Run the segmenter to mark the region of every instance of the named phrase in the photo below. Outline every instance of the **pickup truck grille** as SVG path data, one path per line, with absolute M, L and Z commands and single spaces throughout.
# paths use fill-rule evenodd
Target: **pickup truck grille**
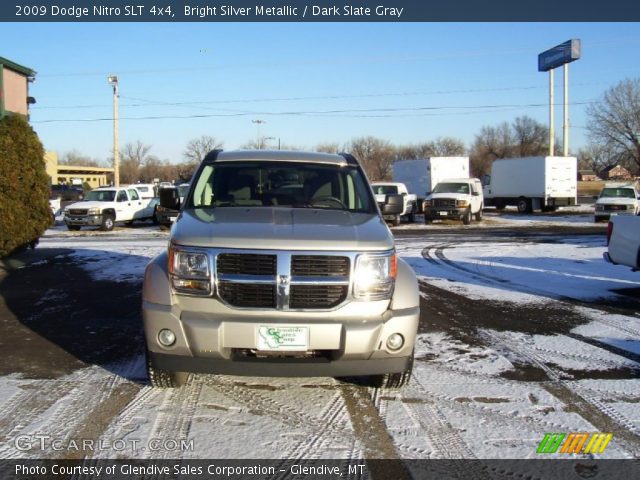
M 351 258 L 343 255 L 324 255 L 279 253 L 275 254 L 222 252 L 216 256 L 216 269 L 217 293 L 220 299 L 232 307 L 286 310 L 329 309 L 335 308 L 346 300 L 349 291 L 351 264 Z
M 604 210 L 607 211 L 618 211 L 627 210 L 627 205 L 609 205 L 605 204 L 604 206 Z
M 70 209 L 69 212 L 72 215 L 87 215 L 87 209 Z
M 433 199 L 433 206 L 436 207 L 455 207 L 456 205 L 456 200 L 454 199 Z

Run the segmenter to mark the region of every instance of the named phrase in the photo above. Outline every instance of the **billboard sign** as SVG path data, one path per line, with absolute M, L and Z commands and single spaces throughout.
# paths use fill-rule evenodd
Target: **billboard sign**
M 562 65 L 579 59 L 581 55 L 581 41 L 578 39 L 572 39 L 554 47 L 538 55 L 538 72 L 544 72 L 553 69 Z

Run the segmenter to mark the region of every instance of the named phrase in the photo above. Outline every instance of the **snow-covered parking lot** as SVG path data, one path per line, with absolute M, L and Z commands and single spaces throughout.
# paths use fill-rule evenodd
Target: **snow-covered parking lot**
M 423 301 L 413 380 L 401 391 L 370 388 L 329 378 L 286 379 L 193 375 L 181 390 L 154 390 L 146 384 L 138 298 L 146 262 L 167 247 L 168 234 L 152 226 L 120 228 L 108 233 L 90 231 L 67 232 L 62 225 L 49 230 L 36 250 L 43 254 L 41 261 L 5 273 L 0 288 L 5 305 L 3 349 L 10 352 L 0 379 L 0 457 L 5 458 L 445 458 L 537 458 L 536 448 L 547 432 L 612 432 L 610 444 L 597 458 L 637 458 L 640 453 L 640 301 L 640 274 L 602 261 L 605 245 L 604 226 L 594 227 L 590 213 L 576 212 L 569 215 L 527 216 L 490 214 L 481 225 L 404 225 L 396 229 L 397 251 L 418 273 Z M 84 451 L 27 442 L 39 433 L 54 436 L 67 448 L 72 441 L 90 439 L 101 442 L 103 449 Z M 169 448 L 168 441 L 183 441 L 188 448 Z M 150 440 L 159 440 L 163 448 L 150 448 Z

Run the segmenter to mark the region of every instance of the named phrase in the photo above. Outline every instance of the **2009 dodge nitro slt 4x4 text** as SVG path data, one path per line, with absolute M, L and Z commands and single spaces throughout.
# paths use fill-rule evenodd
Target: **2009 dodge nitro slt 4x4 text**
M 205 158 L 193 178 L 190 189 L 172 230 L 168 251 L 155 258 L 146 268 L 143 292 L 143 312 L 149 379 L 155 387 L 177 387 L 182 372 L 269 376 L 365 376 L 375 385 L 400 388 L 411 376 L 414 346 L 419 318 L 419 295 L 415 274 L 407 264 L 397 257 L 391 232 L 382 219 L 365 174 L 353 156 L 302 152 L 264 151 L 212 152 Z

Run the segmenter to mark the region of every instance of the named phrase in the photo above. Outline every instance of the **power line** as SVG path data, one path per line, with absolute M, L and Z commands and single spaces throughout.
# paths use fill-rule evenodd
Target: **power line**
M 257 115 L 266 116 L 356 116 L 360 114 L 379 112 L 387 114 L 405 112 L 428 112 L 440 111 L 437 115 L 459 115 L 479 113 L 487 113 L 486 110 L 531 108 L 546 107 L 549 103 L 533 103 L 531 104 L 481 105 L 471 106 L 436 106 L 389 108 L 355 109 L 349 109 L 314 111 L 246 112 L 211 114 L 173 115 L 144 116 L 140 117 L 120 117 L 121 120 L 145 120 L 178 119 L 209 118 L 219 117 L 223 118 L 251 116 Z M 31 123 L 78 122 L 90 122 L 113 121 L 111 117 L 89 119 L 52 119 L 35 121 Z M 459 109 L 473 110 L 468 112 L 460 112 L 442 113 L 441 110 L 456 110 Z M 580 102 L 571 102 L 570 105 L 585 105 L 593 103 L 592 101 L 584 101 Z M 418 115 L 404 113 L 393 117 L 414 116 Z M 435 113 L 423 113 L 423 116 L 436 115 Z
M 509 87 L 502 87 L 482 89 L 469 89 L 422 91 L 394 92 L 359 94 L 350 94 L 314 96 L 271 97 L 263 98 L 219 100 L 221 99 L 174 102 L 159 101 L 121 95 L 120 98 L 146 103 L 121 104 L 121 106 L 134 107 L 161 106 L 200 106 L 204 104 L 254 103 L 261 102 L 292 101 L 321 100 L 329 100 L 334 99 L 338 100 L 364 98 L 401 97 L 435 95 L 450 95 L 454 94 L 520 91 L 547 88 L 546 84 L 533 86 Z M 31 110 L 58 109 L 99 108 L 111 106 L 106 104 L 83 105 L 34 106 Z M 594 83 L 574 83 L 573 87 L 594 85 Z

